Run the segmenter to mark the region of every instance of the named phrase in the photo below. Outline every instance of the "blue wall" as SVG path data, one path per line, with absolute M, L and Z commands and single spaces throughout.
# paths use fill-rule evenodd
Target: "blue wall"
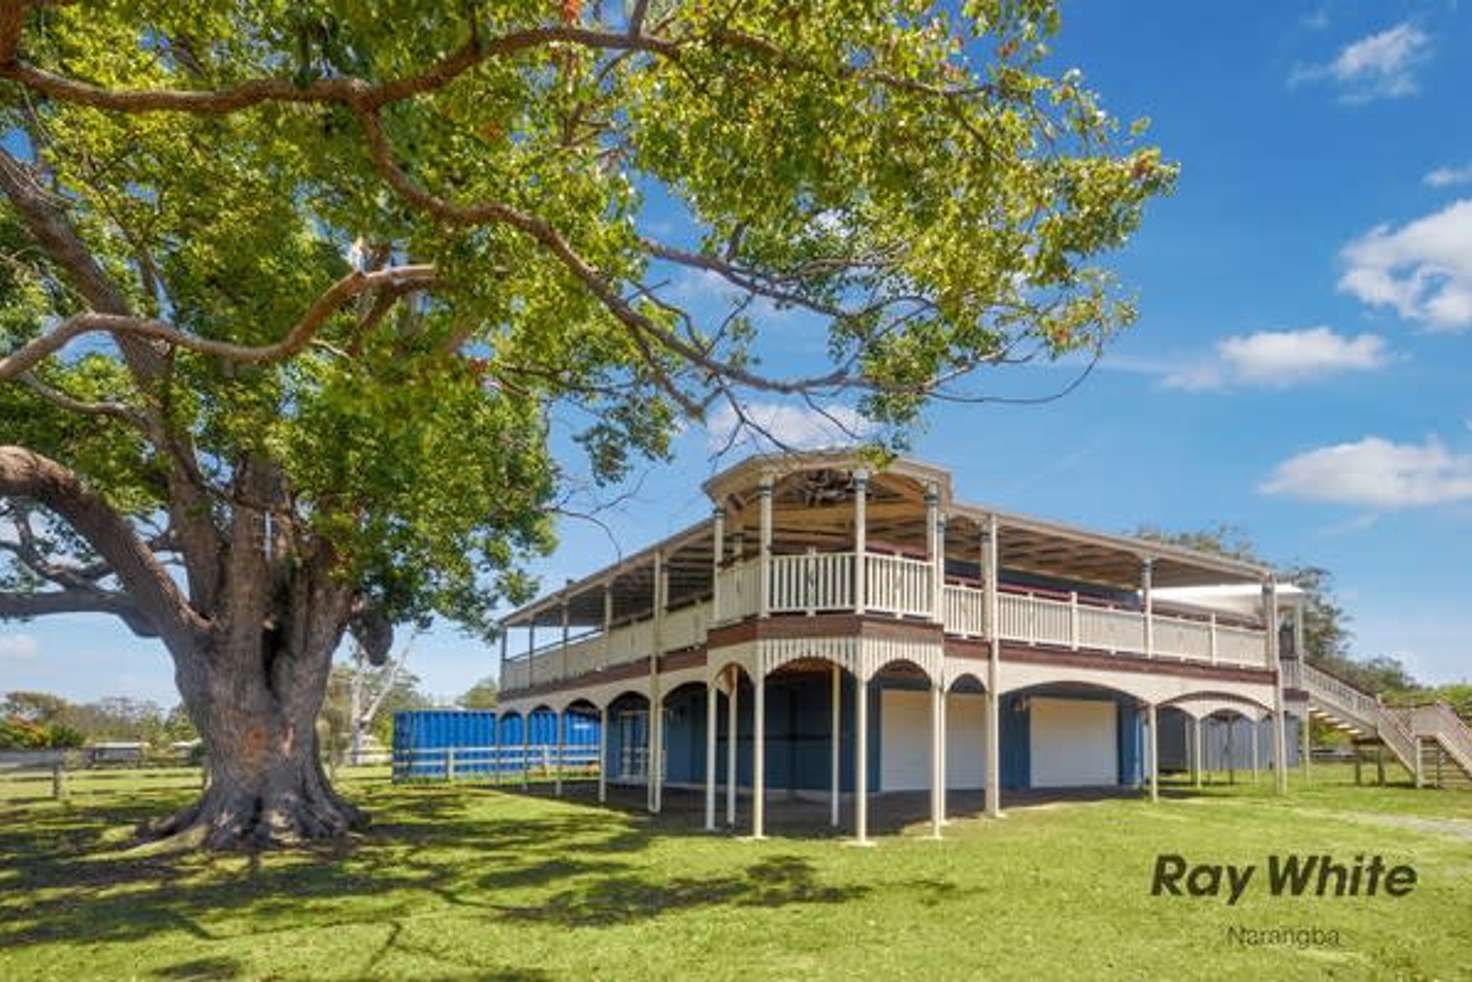
M 827 790 L 830 786 L 831 679 L 824 673 L 770 678 L 766 686 L 766 782 L 769 790 Z M 1143 779 L 1144 743 L 1144 713 L 1136 708 L 1133 699 L 1113 693 L 1066 687 L 1040 687 L 1004 696 L 1001 702 L 1001 776 L 1004 789 L 1027 789 L 1030 779 L 1030 716 L 1025 699 L 1035 695 L 1115 701 L 1119 705 L 1117 743 L 1120 784 L 1137 786 Z M 705 779 L 706 695 L 702 686 L 687 686 L 666 695 L 666 781 L 671 784 L 701 785 Z M 929 682 L 919 679 L 883 679 L 869 686 L 869 788 L 878 792 L 882 763 L 882 689 L 926 690 Z M 845 791 L 853 791 L 855 761 L 854 680 L 845 672 L 841 688 L 840 787 Z M 751 786 L 753 690 L 744 680 L 738 694 L 737 782 L 744 787 Z M 646 709 L 644 698 L 628 695 L 611 706 L 607 765 L 611 780 L 619 780 L 620 747 L 619 711 Z M 717 701 L 717 783 L 725 783 L 728 738 L 726 697 L 722 694 Z M 635 736 L 642 743 L 645 738 L 641 728 Z
M 1179 710 L 1161 711 L 1159 761 L 1162 772 L 1182 772 L 1189 770 L 1187 716 Z M 1207 767 L 1218 770 L 1228 770 L 1227 741 L 1227 728 L 1223 722 L 1213 719 L 1207 721 L 1203 735 L 1203 756 Z M 1234 716 L 1230 764 L 1233 769 L 1250 771 L 1252 760 L 1252 722 Z M 1300 763 L 1301 733 L 1299 719 L 1291 715 L 1286 718 L 1285 754 L 1287 766 L 1294 767 Z M 1260 767 L 1265 770 L 1272 768 L 1272 719 L 1264 719 L 1257 722 Z

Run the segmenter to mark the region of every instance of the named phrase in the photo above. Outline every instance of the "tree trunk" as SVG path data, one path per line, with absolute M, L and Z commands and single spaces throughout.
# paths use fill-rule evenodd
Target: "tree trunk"
M 153 837 L 174 839 L 182 846 L 200 846 L 212 849 L 250 849 L 334 839 L 367 824 L 366 814 L 340 797 L 333 789 L 321 762 L 315 723 L 324 697 L 331 647 L 309 659 L 280 654 L 267 661 L 257 651 L 239 653 L 247 657 L 205 657 L 190 660 L 192 670 L 178 671 L 179 687 L 206 747 L 209 783 L 198 802 L 144 831 Z

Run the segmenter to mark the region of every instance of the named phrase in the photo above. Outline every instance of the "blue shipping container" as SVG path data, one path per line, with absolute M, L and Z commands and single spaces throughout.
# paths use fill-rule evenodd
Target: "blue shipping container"
M 491 710 L 430 709 L 401 711 L 394 714 L 393 751 L 393 780 L 444 780 L 456 777 L 518 773 L 525 769 L 546 770 L 551 766 L 557 744 L 558 714 L 544 708 L 530 714 L 529 727 L 520 714 L 512 713 L 500 718 Z M 599 744 L 599 724 L 597 718 L 570 712 L 565 719 L 564 762 L 568 767 L 585 766 L 596 761 L 596 749 L 590 759 L 588 751 Z

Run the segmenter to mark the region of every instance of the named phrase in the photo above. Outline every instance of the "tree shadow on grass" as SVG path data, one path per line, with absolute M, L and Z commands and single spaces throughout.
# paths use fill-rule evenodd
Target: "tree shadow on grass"
M 131 942 L 173 932 L 204 943 L 301 931 L 305 924 L 320 932 L 423 915 L 427 898 L 493 923 L 595 927 L 646 920 L 665 913 L 722 905 L 779 907 L 786 904 L 840 903 L 863 894 L 866 888 L 825 886 L 809 863 L 796 856 L 774 856 L 728 875 L 676 877 L 640 870 L 637 855 L 668 836 L 704 835 L 679 815 L 672 821 L 566 803 L 548 808 L 505 797 L 505 809 L 481 796 L 500 796 L 494 790 L 454 789 L 381 791 L 369 797 L 367 805 L 386 818 L 346 849 L 293 852 L 262 857 L 129 856 L 126 829 L 179 803 L 158 798 L 99 807 L 0 811 L 0 885 L 0 948 L 58 942 Z M 204 957 L 167 967 L 170 978 L 228 975 L 226 960 Z
M 793 904 L 840 903 L 867 895 L 867 886 L 826 886 L 819 882 L 811 863 L 797 856 L 776 856 L 751 865 L 741 876 L 676 877 L 657 880 L 630 874 L 601 877 L 554 894 L 541 904 L 523 907 L 499 907 L 504 920 L 555 924 L 566 927 L 600 927 L 636 922 L 671 912 L 709 906 L 778 907 Z

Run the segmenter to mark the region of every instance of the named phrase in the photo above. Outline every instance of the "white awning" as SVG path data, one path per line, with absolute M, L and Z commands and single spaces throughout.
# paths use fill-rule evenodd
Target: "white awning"
M 1248 617 L 1261 616 L 1262 589 L 1254 583 L 1222 585 L 1154 588 L 1151 595 L 1155 601 L 1183 605 Z M 1286 608 L 1298 604 L 1307 593 L 1295 585 L 1279 583 L 1276 590 L 1280 606 Z

